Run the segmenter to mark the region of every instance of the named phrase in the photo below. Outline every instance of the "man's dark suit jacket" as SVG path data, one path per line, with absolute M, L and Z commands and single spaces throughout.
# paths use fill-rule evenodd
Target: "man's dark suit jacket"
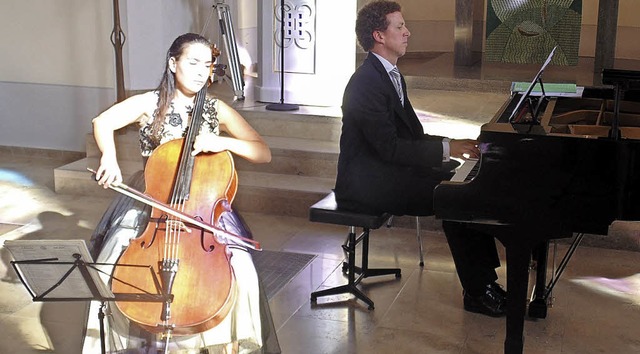
M 440 172 L 443 153 L 442 141 L 443 137 L 426 135 L 407 95 L 405 81 L 402 77 L 402 84 L 405 98 L 404 108 L 389 76 L 379 59 L 370 52 L 361 66 L 355 71 L 345 89 L 342 106 L 342 129 L 335 194 L 339 207 L 362 212 L 388 212 L 398 215 L 428 215 L 432 213 L 432 195 L 434 186 L 447 177 Z

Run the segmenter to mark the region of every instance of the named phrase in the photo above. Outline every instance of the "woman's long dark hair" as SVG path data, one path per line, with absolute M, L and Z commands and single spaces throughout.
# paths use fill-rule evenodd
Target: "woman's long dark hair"
M 186 33 L 176 38 L 168 50 L 165 59 L 165 67 L 161 81 L 157 89 L 159 93 L 158 107 L 155 113 L 155 117 L 151 127 L 151 136 L 155 143 L 159 144 L 160 142 L 164 118 L 170 106 L 175 94 L 176 90 L 175 74 L 170 70 L 169 61 L 172 56 L 177 61 L 184 53 L 185 49 L 190 45 L 196 43 L 202 44 L 213 49 L 212 44 L 205 38 L 199 34 L 191 33 Z M 212 62 L 216 59 L 212 53 Z

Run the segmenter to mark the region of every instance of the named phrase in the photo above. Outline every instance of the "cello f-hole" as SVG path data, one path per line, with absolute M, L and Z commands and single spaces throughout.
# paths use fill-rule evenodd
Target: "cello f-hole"
M 166 225 L 167 220 L 167 216 L 166 214 L 161 217 L 155 219 L 155 228 L 149 244 L 147 245 L 145 241 L 143 240 L 141 241 L 140 246 L 142 248 L 147 248 L 151 247 L 154 243 L 156 239 L 157 233 L 160 228 L 160 224 L 161 222 L 165 224 Z
M 205 243 L 205 238 L 208 234 L 205 229 L 200 228 L 200 234 L 201 248 L 206 252 L 212 252 L 214 251 L 216 247 L 214 243 L 211 243 L 208 247 Z M 197 215 L 193 218 L 199 221 L 204 221 L 204 220 L 201 216 Z M 211 234 L 211 237 L 215 237 L 215 235 Z

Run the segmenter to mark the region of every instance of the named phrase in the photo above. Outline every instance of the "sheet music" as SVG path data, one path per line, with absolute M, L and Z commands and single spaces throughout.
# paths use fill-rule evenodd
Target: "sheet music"
M 94 263 L 84 240 L 8 240 L 4 242 L 4 246 L 11 254 L 15 261 L 31 261 L 27 263 L 15 263 L 25 284 L 35 296 L 39 297 L 56 285 L 59 281 L 61 283 L 43 298 L 95 298 L 77 266 L 62 283 L 61 280 L 65 274 L 72 268 L 74 264 L 59 264 L 59 262 L 67 262 L 72 263 L 76 261 L 74 254 L 79 254 L 85 263 Z M 113 298 L 113 294 L 106 284 L 102 282 L 97 271 L 90 267 L 86 267 L 93 281 L 96 285 L 101 296 L 105 298 Z M 36 261 L 43 260 L 41 263 Z
M 569 92 L 560 92 L 546 91 L 546 96 L 551 97 L 562 97 L 581 98 L 583 94 L 584 90 L 584 87 L 582 87 L 578 86 L 575 93 Z M 543 95 L 541 91 L 532 91 L 529 96 L 534 97 L 539 97 Z

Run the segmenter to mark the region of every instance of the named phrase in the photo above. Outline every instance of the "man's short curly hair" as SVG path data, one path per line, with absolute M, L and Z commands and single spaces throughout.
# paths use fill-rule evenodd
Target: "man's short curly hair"
M 357 15 L 356 24 L 356 33 L 357 39 L 361 47 L 366 51 L 370 51 L 373 47 L 375 42 L 372 33 L 377 30 L 382 31 L 386 30 L 389 24 L 386 18 L 386 15 L 392 13 L 401 11 L 401 5 L 394 1 L 379 0 L 367 4 L 360 9 Z

